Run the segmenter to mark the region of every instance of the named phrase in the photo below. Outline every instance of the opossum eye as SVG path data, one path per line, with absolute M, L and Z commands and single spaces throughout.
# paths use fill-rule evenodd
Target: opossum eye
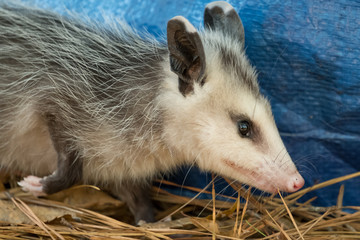
M 242 135 L 240 136 L 246 137 L 250 137 L 250 123 L 248 121 L 242 120 L 244 121 L 238 121 L 237 123 L 239 131 L 239 133 Z

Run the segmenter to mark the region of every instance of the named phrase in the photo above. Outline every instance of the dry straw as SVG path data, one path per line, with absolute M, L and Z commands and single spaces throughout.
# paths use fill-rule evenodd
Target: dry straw
M 310 204 L 315 198 L 299 204 L 298 199 L 311 191 L 322 188 L 356 177 L 360 176 L 360 172 L 324 182 L 284 197 L 278 192 L 279 197 L 261 197 L 251 194 L 251 190 L 243 188 L 238 184 L 229 182 L 230 186 L 238 191 L 238 197 L 225 197 L 234 201 L 226 201 L 214 200 L 216 196 L 214 184 L 215 177 L 205 189 L 198 189 L 193 187 L 179 186 L 197 192 L 197 196 L 202 193 L 206 193 L 213 197 L 209 200 L 183 197 L 173 195 L 158 187 L 153 187 L 153 198 L 161 210 L 157 217 L 162 220 L 156 223 L 135 226 L 88 209 L 77 207 L 72 204 L 46 199 L 36 199 L 23 194 L 16 188 L 9 189 L 5 192 L 1 193 L 0 198 L 3 217 L 7 221 L 0 220 L 0 239 L 92 239 L 96 240 L 115 239 L 252 239 L 317 239 L 360 239 L 360 206 L 343 206 L 342 202 L 344 191 L 343 184 L 340 188 L 336 206 L 330 207 L 317 207 Z M 162 184 L 177 186 L 176 184 L 162 180 Z M 45 218 L 40 213 L 52 209 Z M 76 187 L 72 191 L 80 191 L 82 187 Z

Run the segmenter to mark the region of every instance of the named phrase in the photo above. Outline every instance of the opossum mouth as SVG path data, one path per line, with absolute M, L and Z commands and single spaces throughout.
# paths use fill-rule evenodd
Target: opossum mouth
M 253 170 L 247 169 L 245 168 L 240 166 L 234 162 L 231 161 L 227 159 L 223 159 L 223 162 L 228 166 L 234 169 L 238 172 L 245 176 L 246 176 L 252 179 L 250 180 L 256 181 L 261 179 L 261 178 L 260 174 L 257 173 Z
M 245 184 L 249 184 L 260 189 L 270 193 L 274 193 L 277 189 L 273 186 L 267 181 L 262 176 L 262 175 L 256 172 L 257 169 L 253 170 L 242 167 L 235 163 L 227 159 L 222 159 L 222 160 L 226 165 L 242 175 L 248 177 L 248 179 L 252 182 L 244 182 Z M 264 182 L 268 183 L 266 185 L 260 184 L 258 183 L 266 183 Z

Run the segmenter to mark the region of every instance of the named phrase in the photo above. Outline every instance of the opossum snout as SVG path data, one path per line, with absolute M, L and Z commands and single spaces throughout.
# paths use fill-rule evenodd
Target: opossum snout
M 303 187 L 305 182 L 303 178 L 299 173 L 297 170 L 294 174 L 290 176 L 286 185 L 284 191 L 289 192 L 289 193 L 297 191 Z

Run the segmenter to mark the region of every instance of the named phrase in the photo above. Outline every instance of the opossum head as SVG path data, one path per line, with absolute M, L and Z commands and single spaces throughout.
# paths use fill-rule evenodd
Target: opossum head
M 284 191 L 293 192 L 301 188 L 305 182 L 297 170 L 282 141 L 274 121 L 269 103 L 260 92 L 255 71 L 244 54 L 244 32 L 242 23 L 237 13 L 227 2 L 215 2 L 207 5 L 204 16 L 205 31 L 200 33 L 184 18 L 179 16 L 172 19 L 168 22 L 167 36 L 170 56 L 170 67 L 172 74 L 165 83 L 166 94 L 161 98 L 167 112 L 164 130 L 164 136 L 170 147 L 179 152 L 184 153 L 183 158 L 194 160 L 201 169 L 218 173 L 223 176 L 229 177 L 268 192 Z

